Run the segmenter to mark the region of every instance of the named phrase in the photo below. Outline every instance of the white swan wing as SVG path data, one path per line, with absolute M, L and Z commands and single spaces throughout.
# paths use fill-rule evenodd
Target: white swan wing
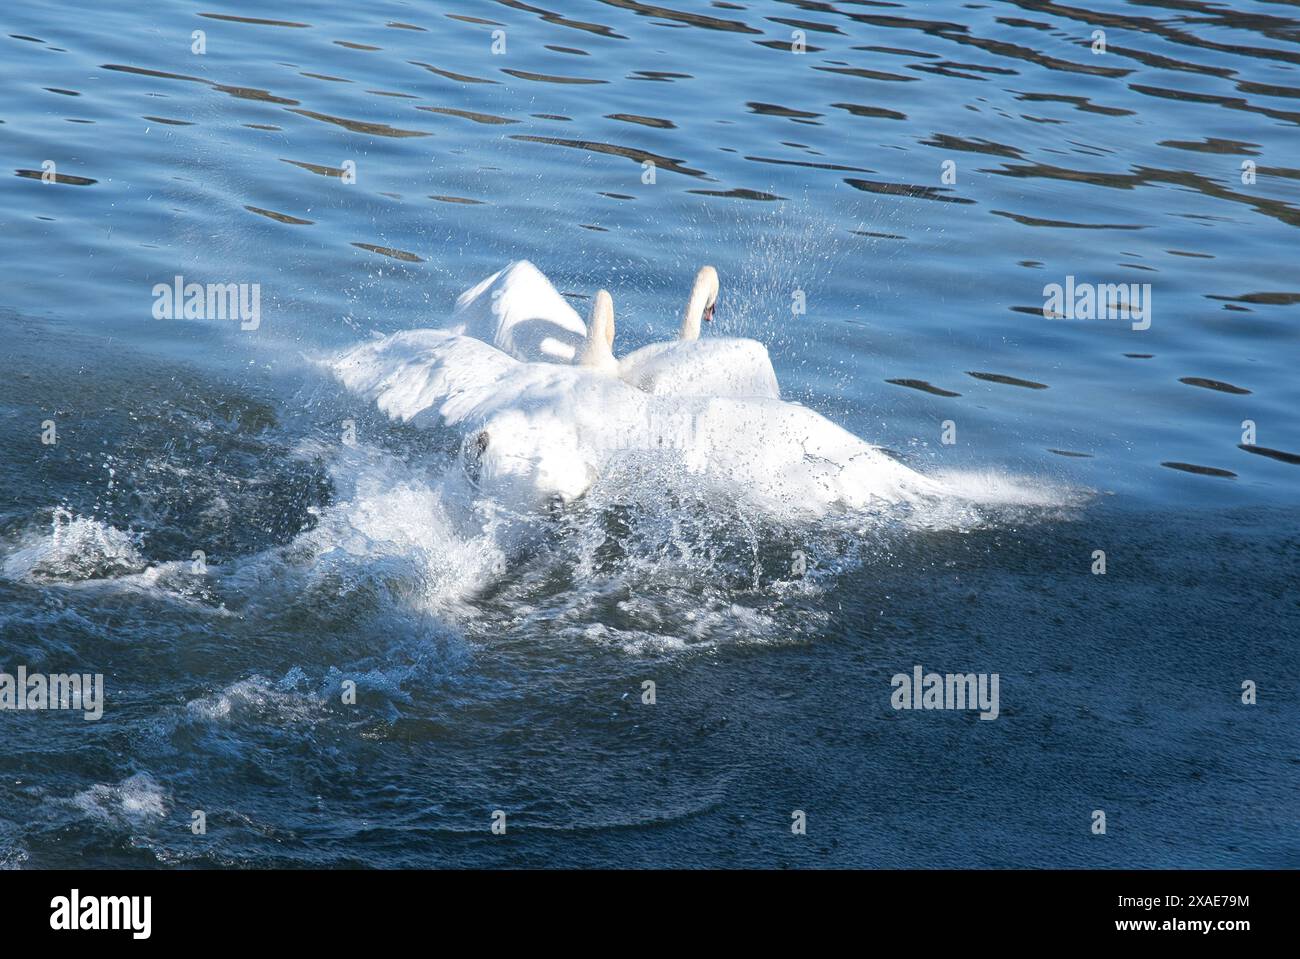
M 447 331 L 472 337 L 497 347 L 514 358 L 525 361 L 571 363 L 584 345 L 587 332 L 585 323 L 544 275 L 530 262 L 523 260 L 514 262 L 458 296 Z
M 397 421 L 409 422 L 433 414 L 450 426 L 471 415 L 474 409 L 501 393 L 500 385 L 515 380 L 523 364 L 480 340 L 440 330 L 411 330 L 363 343 L 340 354 L 329 366 L 337 379 L 351 391 L 375 403 L 381 411 Z
M 620 377 L 648 393 L 659 395 L 756 397 L 780 399 L 779 385 L 766 347 L 756 340 L 740 338 L 712 338 L 708 339 L 657 344 L 637 351 L 620 363 Z
M 718 398 L 680 401 L 694 418 L 686 464 L 689 471 L 707 474 L 778 512 L 821 513 L 835 508 L 859 509 L 883 503 L 911 502 L 938 493 L 938 485 L 806 407 L 770 399 Z

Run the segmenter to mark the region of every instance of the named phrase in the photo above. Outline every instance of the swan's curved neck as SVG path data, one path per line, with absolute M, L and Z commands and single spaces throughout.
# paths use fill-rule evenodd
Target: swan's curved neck
M 617 369 L 617 362 L 611 349 L 614 337 L 614 320 L 612 299 L 606 290 L 601 290 L 596 293 L 588 322 L 588 334 L 585 347 L 577 362 L 580 366 L 604 370 Z
M 684 314 L 679 334 L 679 340 L 696 340 L 700 336 L 702 320 L 707 316 L 711 317 L 711 312 L 718 294 L 718 281 L 716 271 L 709 265 L 698 271 Z

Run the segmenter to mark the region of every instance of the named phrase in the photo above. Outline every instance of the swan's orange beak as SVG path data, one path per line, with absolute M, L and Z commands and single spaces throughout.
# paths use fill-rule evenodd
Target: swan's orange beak
M 713 320 L 715 304 L 710 304 L 705 309 L 703 313 L 703 321 L 710 322 Z

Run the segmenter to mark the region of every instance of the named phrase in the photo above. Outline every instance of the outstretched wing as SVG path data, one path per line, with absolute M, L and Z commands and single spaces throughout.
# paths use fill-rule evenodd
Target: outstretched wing
M 526 361 L 572 363 L 588 334 L 585 323 L 541 271 L 528 261 L 516 261 L 459 295 L 447 331 L 463 334 L 493 345 L 517 359 Z
M 451 426 L 500 393 L 501 384 L 519 372 L 522 364 L 494 347 L 473 338 L 436 330 L 410 330 L 358 345 L 340 354 L 329 366 L 336 378 L 351 391 L 376 403 L 379 409 L 394 419 L 407 422 L 432 416 Z

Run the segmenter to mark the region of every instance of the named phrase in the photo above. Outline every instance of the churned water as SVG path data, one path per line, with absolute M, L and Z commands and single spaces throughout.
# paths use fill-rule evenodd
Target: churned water
M 1300 14 L 1291 3 L 633 2 L 161 2 L 6 5 L 0 16 L 0 247 L 6 269 L 0 314 L 0 672 L 103 674 L 104 712 L 0 711 L 0 866 L 1297 866 L 1300 774 L 1300 496 L 1300 311 Z M 316 360 L 375 334 L 440 324 L 458 292 L 521 257 L 535 262 L 582 311 L 598 286 L 614 294 L 621 352 L 672 336 L 695 269 L 712 262 L 723 279 L 714 329 L 767 343 L 785 393 L 983 503 L 801 521 L 761 514 L 651 462 L 602 479 L 584 502 L 532 519 L 447 494 L 455 438 L 390 423 L 322 374 Z M 998 712 L 895 709 L 895 676 L 924 672 L 998 674 Z M 234 318 L 159 318 L 159 294 L 178 282 L 237 285 L 247 312 Z

